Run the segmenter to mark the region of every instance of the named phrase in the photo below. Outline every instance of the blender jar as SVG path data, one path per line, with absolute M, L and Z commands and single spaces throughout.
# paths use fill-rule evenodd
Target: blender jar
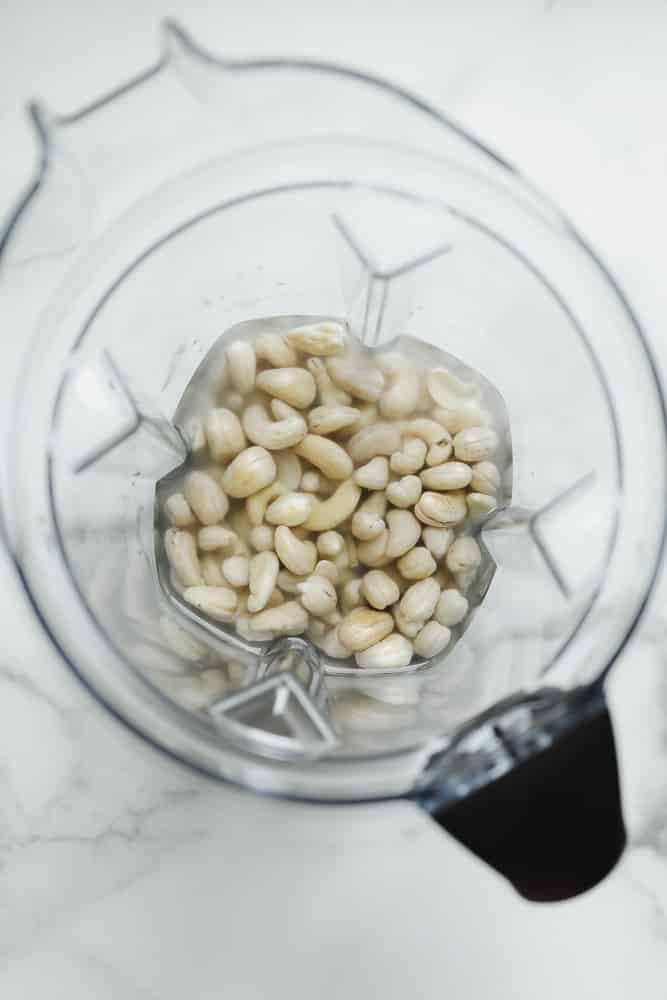
M 532 898 L 557 898 L 593 885 L 614 863 L 624 844 L 612 737 L 602 684 L 642 614 L 660 564 L 665 532 L 665 410 L 656 371 L 637 319 L 608 271 L 564 216 L 508 164 L 424 102 L 381 80 L 339 67 L 286 60 L 236 62 L 215 58 L 170 23 L 156 64 L 82 110 L 60 117 L 37 105 L 30 108 L 40 146 L 40 168 L 0 240 L 0 297 L 13 325 L 8 357 L 23 361 L 10 411 L 2 488 L 3 534 L 37 618 L 73 671 L 107 709 L 160 749 L 210 774 L 268 793 L 338 803 L 409 795 Z M 154 535 L 155 487 L 187 458 L 193 375 L 204 360 L 212 371 L 224 332 L 269 316 L 295 320 L 315 316 L 338 317 L 372 350 L 401 349 L 429 367 L 445 353 L 482 375 L 512 433 L 502 505 L 475 528 L 489 560 L 478 607 L 450 651 L 436 661 L 391 671 L 362 671 L 334 665 L 301 639 L 262 646 L 237 640 L 186 612 L 163 582 Z

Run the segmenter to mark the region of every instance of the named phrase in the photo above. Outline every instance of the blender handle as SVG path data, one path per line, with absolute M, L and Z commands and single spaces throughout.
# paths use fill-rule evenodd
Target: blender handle
M 518 893 L 528 900 L 544 902 L 564 900 L 584 892 L 596 885 L 613 869 L 623 852 L 626 840 L 621 804 L 616 749 L 610 716 L 602 687 L 596 687 L 588 710 L 575 726 L 546 748 L 519 763 L 507 773 L 465 797 L 429 811 L 441 827 L 511 882 Z

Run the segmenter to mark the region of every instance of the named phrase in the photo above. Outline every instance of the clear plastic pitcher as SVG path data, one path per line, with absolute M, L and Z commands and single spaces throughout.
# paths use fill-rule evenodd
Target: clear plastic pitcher
M 40 623 L 79 679 L 109 711 L 160 749 L 214 776 L 271 794 L 337 803 L 410 796 L 532 899 L 562 898 L 593 885 L 614 865 L 624 842 L 612 735 L 604 699 L 604 680 L 642 615 L 660 564 L 665 534 L 665 409 L 657 374 L 637 319 L 609 272 L 564 216 L 508 164 L 426 103 L 384 81 L 341 67 L 284 60 L 235 62 L 215 57 L 168 24 L 159 60 L 143 74 L 75 113 L 56 116 L 40 105 L 30 108 L 41 150 L 38 171 L 0 240 L 0 291 L 8 363 L 22 361 L 14 401 L 6 406 L 2 501 L 5 540 Z M 389 672 L 338 667 L 302 639 L 262 645 L 242 641 L 187 612 L 161 580 L 154 517 L 156 485 L 186 460 L 188 389 L 201 361 L 215 359 L 222 333 L 265 317 L 337 317 L 372 351 L 398 346 L 429 364 L 447 352 L 494 386 L 511 430 L 511 470 L 502 505 L 478 529 L 490 562 L 483 595 L 465 632 L 440 659 Z

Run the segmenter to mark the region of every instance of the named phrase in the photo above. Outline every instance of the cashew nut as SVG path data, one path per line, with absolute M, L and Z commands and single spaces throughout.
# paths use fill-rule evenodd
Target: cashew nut
M 347 479 L 352 475 L 354 468 L 352 460 L 345 450 L 337 443 L 325 437 L 314 434 L 307 434 L 295 448 L 296 454 L 308 461 L 330 479 L 335 480 Z
M 336 386 L 331 379 L 327 371 L 324 361 L 319 357 L 312 357 L 307 360 L 306 365 L 316 382 L 319 398 L 321 403 L 327 405 L 332 405 L 339 404 L 345 406 L 349 405 L 352 400 L 349 394 Z
M 383 417 L 393 420 L 405 418 L 414 412 L 417 407 L 420 393 L 420 378 L 415 368 L 406 359 L 403 355 L 385 355 L 381 362 L 382 367 L 388 377 L 388 383 L 385 387 L 378 401 L 378 408 Z
M 400 449 L 401 439 L 401 434 L 397 425 L 388 423 L 375 423 L 358 431 L 347 443 L 347 451 L 355 466 L 363 465 L 377 456 L 387 456 Z
M 298 601 L 289 601 L 275 607 L 267 609 L 250 617 L 250 626 L 256 633 L 286 634 L 295 635 L 305 632 L 308 625 L 309 617 L 304 607 Z
M 401 476 L 415 474 L 421 469 L 424 463 L 427 451 L 426 443 L 417 436 L 409 436 L 404 439 L 401 449 L 393 452 L 390 459 L 391 471 Z
M 173 528 L 168 528 L 164 535 L 164 546 L 166 555 L 170 565 L 185 586 L 190 587 L 202 585 L 203 581 L 194 538 L 190 532 Z
M 291 447 L 299 443 L 305 436 L 307 432 L 307 424 L 303 417 L 294 411 L 290 415 L 278 420 L 272 420 L 263 404 L 258 402 L 247 405 L 242 418 L 243 427 L 248 438 L 255 444 L 260 445 L 270 451 L 279 450 Z
M 351 425 L 360 417 L 360 411 L 356 408 L 339 404 L 330 404 L 316 407 L 310 411 L 308 418 L 309 428 L 312 433 L 318 435 L 324 435 L 333 433 Z
M 275 553 L 267 551 L 259 553 L 251 558 L 249 565 L 249 585 L 250 595 L 247 602 L 248 611 L 254 613 L 264 610 L 275 588 L 279 570 L 279 560 Z
M 397 633 L 393 633 L 361 652 L 355 654 L 356 664 L 361 668 L 369 669 L 390 668 L 396 669 L 408 666 L 412 659 L 413 651 L 412 645 L 408 639 Z
M 275 458 L 277 469 L 277 477 L 287 490 L 294 491 L 298 490 L 302 476 L 302 469 L 300 460 L 297 455 L 290 451 L 284 451 L 277 454 Z
M 377 456 L 357 469 L 354 474 L 355 481 L 363 488 L 370 490 L 382 490 L 387 486 L 389 479 L 389 463 L 387 458 L 383 456 Z
M 383 374 L 376 368 L 365 365 L 358 359 L 331 357 L 326 364 L 327 370 L 334 383 L 355 398 L 371 402 L 376 402 L 383 390 L 385 381 Z
M 256 357 L 254 348 L 248 343 L 243 341 L 238 341 L 227 346 L 226 355 L 229 373 L 232 384 L 240 394 L 245 395 L 251 391 L 255 383 L 256 367 Z
M 229 509 L 229 502 L 223 491 L 213 477 L 202 471 L 197 470 L 190 473 L 185 479 L 184 488 L 185 497 L 193 511 L 204 525 L 213 525 L 223 520 Z
M 288 343 L 284 337 L 278 334 L 268 332 L 259 335 L 255 341 L 255 351 L 257 358 L 266 362 L 273 368 L 286 368 L 296 366 L 298 362 L 296 353 Z
M 164 503 L 164 511 L 166 516 L 173 526 L 179 528 L 185 528 L 193 526 L 196 522 L 196 518 L 183 494 L 179 492 L 170 496 Z
M 326 500 L 318 502 L 305 524 L 306 528 L 311 531 L 322 532 L 336 527 L 348 518 L 355 510 L 361 494 L 361 488 L 350 478 L 343 482 L 336 490 L 333 495 Z
M 380 641 L 393 630 L 393 620 L 391 614 L 364 607 L 358 607 L 349 612 L 338 627 L 338 636 L 342 644 L 350 650 L 355 652 L 364 650 Z
M 296 367 L 278 368 L 263 371 L 256 377 L 256 386 L 261 390 L 296 408 L 301 409 L 307 408 L 314 400 L 316 393 L 316 383 L 311 373 L 304 368 Z
M 342 351 L 346 342 L 343 328 L 340 324 L 328 321 L 294 328 L 285 337 L 291 346 L 302 352 L 313 356 L 322 357 L 335 355 Z
M 223 408 L 216 408 L 209 411 L 206 417 L 204 426 L 209 449 L 212 458 L 218 462 L 225 462 L 234 457 L 245 448 L 247 443 L 242 427 L 236 414 L 229 409 Z
M 306 576 L 313 572 L 317 559 L 317 548 L 312 542 L 300 540 L 288 526 L 281 525 L 276 528 L 274 538 L 275 550 L 280 560 L 289 571 L 298 576 Z
M 246 449 L 237 456 L 228 467 L 223 476 L 223 487 L 226 493 L 235 498 L 246 498 L 262 489 L 274 480 L 276 476 L 276 465 L 269 452 L 262 447 L 251 447 Z

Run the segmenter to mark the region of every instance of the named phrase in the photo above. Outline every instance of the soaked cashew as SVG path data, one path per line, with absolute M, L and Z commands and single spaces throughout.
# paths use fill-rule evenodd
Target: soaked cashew
M 300 410 L 309 407 L 315 398 L 316 392 L 316 384 L 312 375 L 308 370 L 297 367 L 290 368 L 277 368 L 264 371 L 257 376 L 256 383 L 257 388 Z
M 383 610 L 398 601 L 400 596 L 399 588 L 393 579 L 386 573 L 381 570 L 371 570 L 363 576 L 361 592 L 370 606 L 378 610 Z
M 500 487 L 501 479 L 500 473 L 497 466 L 491 462 L 486 460 L 473 465 L 470 486 L 472 491 L 489 495 L 494 496 Z
M 310 411 L 308 418 L 309 428 L 312 433 L 318 435 L 324 435 L 336 432 L 353 424 L 359 419 L 360 412 L 357 408 L 335 404 L 329 404 L 316 407 Z
M 380 641 L 393 630 L 393 620 L 392 615 L 369 608 L 359 607 L 349 612 L 338 627 L 338 636 L 342 644 L 351 651 L 361 651 Z
M 377 456 L 388 456 L 400 449 L 401 435 L 399 428 L 395 424 L 383 423 L 376 423 L 363 428 L 353 435 L 347 443 L 347 452 L 356 466 L 365 464 Z
M 192 417 L 186 423 L 184 429 L 184 435 L 191 453 L 198 455 L 206 449 L 207 444 L 203 421 L 200 417 Z
M 459 461 L 449 461 L 443 464 L 421 471 L 420 477 L 425 489 L 438 491 L 459 490 L 464 488 L 470 484 L 472 477 L 472 470 L 469 465 Z
M 326 531 L 337 527 L 351 515 L 356 507 L 361 493 L 361 488 L 350 478 L 341 484 L 336 490 L 333 495 L 326 500 L 318 502 L 305 524 L 308 530 L 318 532 Z
M 319 535 L 316 541 L 318 552 L 323 558 L 328 559 L 333 558 L 339 554 L 344 548 L 344 537 L 338 532 L 331 530 L 326 531 Z
M 204 525 L 213 525 L 223 520 L 229 509 L 229 502 L 223 491 L 213 477 L 202 471 L 193 471 L 185 478 L 184 489 L 185 497 L 192 510 Z
M 389 530 L 389 535 L 386 554 L 389 561 L 398 559 L 416 545 L 421 533 L 421 526 L 411 511 L 395 509 L 388 512 L 386 518 Z
M 308 614 L 304 607 L 297 601 L 290 601 L 273 608 L 269 608 L 259 613 L 250 616 L 250 626 L 257 633 L 270 633 L 274 635 L 297 635 L 306 631 L 309 619 Z
M 227 468 L 223 476 L 223 488 L 228 495 L 235 498 L 246 498 L 262 489 L 274 480 L 276 476 L 276 465 L 269 452 L 261 447 L 250 447 L 239 454 Z
M 451 436 L 445 427 L 437 421 L 427 418 L 417 418 L 406 423 L 403 431 L 407 435 L 420 438 L 429 448 L 436 444 L 451 443 Z
M 386 494 L 384 491 L 374 491 L 359 505 L 359 511 L 368 511 L 377 514 L 383 518 L 386 513 L 388 505 Z
M 367 566 L 374 567 L 379 567 L 385 565 L 389 560 L 387 556 L 387 548 L 389 540 L 389 531 L 384 527 L 379 534 L 374 538 L 368 541 L 360 542 L 356 547 L 357 554 L 361 563 Z
M 365 601 L 365 597 L 363 593 L 363 578 L 355 577 L 346 582 L 343 587 L 341 597 L 341 607 L 343 612 L 347 613 L 356 608 L 364 605 Z
M 420 630 L 413 643 L 415 653 L 420 656 L 427 659 L 437 655 L 445 649 L 451 640 L 451 633 L 449 629 L 436 621 L 431 620 Z
M 442 408 L 450 409 L 459 405 L 463 402 L 480 399 L 481 393 L 479 386 L 474 383 L 464 381 L 447 369 L 441 368 L 436 368 L 429 371 L 426 381 L 429 393 L 435 405 Z
M 378 401 L 378 410 L 384 418 L 393 420 L 405 418 L 411 415 L 417 407 L 420 394 L 420 377 L 415 368 L 401 355 L 385 355 L 381 363 L 388 381 Z
M 203 579 L 203 583 L 209 586 L 226 586 L 226 581 L 222 573 L 220 559 L 209 553 L 205 553 L 200 560 L 201 571 Z
M 326 577 L 320 574 L 313 574 L 305 581 L 297 586 L 301 596 L 301 602 L 306 610 L 319 617 L 329 615 L 336 609 L 337 601 L 337 593 L 334 584 Z
M 354 468 L 352 460 L 343 447 L 330 439 L 316 434 L 307 434 L 295 449 L 296 454 L 305 459 L 318 469 L 328 478 L 334 480 L 342 480 L 347 479 L 352 475 Z
M 465 497 L 462 492 L 454 491 L 446 493 L 427 492 L 423 493 L 415 508 L 415 513 L 418 519 L 427 525 L 437 527 L 447 527 L 456 525 L 464 521 L 468 512 Z
M 292 451 L 282 451 L 275 455 L 275 459 L 277 470 L 277 477 L 286 489 L 292 491 L 297 491 L 300 485 L 302 476 L 302 468 L 300 460 Z
M 281 419 L 273 420 L 262 403 L 256 402 L 246 407 L 242 417 L 243 428 L 250 441 L 270 451 L 275 451 L 291 447 L 299 443 L 305 436 L 307 432 L 307 423 L 295 410 Z
M 396 669 L 408 666 L 411 661 L 413 653 L 413 646 L 407 638 L 397 633 L 393 633 L 385 638 L 355 655 L 355 659 L 358 666 L 365 669 L 375 669 L 388 668 Z
M 399 559 L 396 564 L 402 576 L 407 580 L 420 580 L 430 576 L 435 572 L 437 565 L 432 555 L 426 547 L 418 546 L 409 551 Z
M 317 561 L 314 572 L 317 575 L 324 576 L 336 586 L 340 581 L 340 575 L 338 569 L 334 563 L 326 559 Z
M 173 526 L 179 528 L 185 528 L 193 526 L 196 522 L 196 518 L 184 495 L 180 492 L 172 495 L 165 501 L 164 508 L 165 515 Z
M 401 610 L 400 603 L 394 605 L 392 609 L 395 625 L 399 632 L 406 637 L 412 639 L 416 637 L 423 625 L 422 621 L 414 621 L 407 618 Z
M 472 517 L 478 517 L 490 513 L 496 506 L 496 498 L 486 493 L 470 492 L 466 495 L 466 499 L 469 515 Z
M 164 544 L 166 556 L 173 570 L 186 588 L 201 585 L 203 581 L 194 537 L 190 532 L 173 528 L 168 528 L 164 536 Z
M 391 456 L 390 465 L 391 471 L 401 476 L 416 474 L 423 466 L 427 452 L 427 446 L 425 442 L 418 437 L 406 437 L 400 450 L 397 449 Z
M 284 525 L 280 525 L 276 529 L 274 537 L 275 551 L 283 565 L 291 572 L 298 576 L 304 576 L 312 573 L 317 561 L 317 548 L 311 541 L 301 541 L 290 528 Z
M 230 555 L 235 552 L 236 547 L 238 540 L 237 534 L 232 530 L 221 525 L 214 525 L 212 526 L 204 527 L 199 530 L 197 537 L 197 542 L 199 549 L 203 552 L 210 552 L 218 550 L 224 555 Z
M 323 491 L 324 483 L 323 477 L 318 473 L 314 471 L 309 470 L 304 472 L 300 483 L 300 487 L 303 492 L 315 493 L 319 493 Z
M 311 513 L 316 501 L 311 494 L 293 492 L 287 492 L 269 505 L 265 515 L 267 522 L 274 525 L 286 525 L 290 527 L 295 527 L 304 523 Z
M 356 400 L 359 414 L 354 423 L 340 430 L 338 435 L 347 440 L 364 428 L 374 424 L 380 420 L 378 408 L 374 403 L 363 403 Z
M 297 354 L 284 337 L 278 334 L 267 332 L 258 336 L 254 345 L 257 358 L 268 363 L 273 368 L 286 368 L 296 366 L 298 362 Z
M 233 620 L 233 614 L 237 606 L 238 600 L 237 594 L 233 590 L 226 587 L 214 587 L 201 585 L 188 587 L 183 594 L 184 599 L 198 610 L 217 621 L 228 623 Z
M 269 504 L 276 499 L 286 494 L 286 490 L 282 483 L 276 479 L 263 489 L 255 493 L 246 499 L 246 511 L 249 523 L 253 526 L 257 526 L 261 525 L 265 517 Z
M 422 540 L 437 562 L 443 558 L 452 542 L 454 536 L 451 528 L 447 528 L 425 527 L 422 532 Z
M 455 435 L 466 428 L 484 426 L 490 421 L 490 417 L 479 405 L 476 401 L 463 401 L 457 405 L 446 409 L 441 407 L 435 408 L 432 412 L 433 418 L 446 427 L 450 435 Z
M 422 492 L 422 483 L 418 476 L 412 475 L 406 475 L 399 480 L 388 485 L 386 491 L 387 499 L 395 506 L 401 508 L 406 508 L 414 506 L 417 502 Z
M 465 462 L 476 463 L 489 459 L 498 447 L 498 436 L 494 430 L 488 427 L 476 427 L 472 426 L 460 431 L 454 438 L 454 453 L 457 459 Z
M 254 348 L 248 343 L 243 341 L 238 341 L 229 345 L 226 351 L 226 355 L 229 374 L 232 384 L 241 395 L 245 395 L 251 391 L 255 383 L 256 367 L 256 357 Z
M 332 628 L 321 638 L 314 640 L 317 646 L 325 652 L 327 656 L 336 659 L 346 659 L 350 657 L 351 651 L 339 640 L 337 628 Z
M 250 543 L 256 552 L 270 552 L 273 547 L 273 528 L 267 524 L 258 524 L 250 533 Z
M 226 408 L 214 408 L 207 414 L 204 426 L 209 449 L 211 456 L 215 461 L 225 463 L 243 450 L 247 444 L 244 432 L 236 413 Z
M 344 349 L 346 341 L 343 327 L 339 324 L 334 322 L 322 322 L 294 328 L 286 336 L 288 343 L 298 351 L 318 357 L 326 357 L 338 354 Z
M 232 556 L 223 560 L 222 565 L 222 573 L 227 583 L 234 588 L 244 588 L 248 585 L 249 579 L 249 559 L 245 556 Z
M 339 357 L 333 357 L 328 359 L 326 366 L 330 377 L 334 383 L 355 398 L 371 402 L 377 401 L 384 387 L 385 379 L 382 373 L 376 368 L 365 365 L 357 359 L 353 360 Z
M 319 357 L 310 357 L 306 363 L 307 368 L 313 376 L 316 382 L 319 398 L 321 403 L 327 405 L 338 405 L 348 406 L 352 401 L 352 397 L 347 393 L 334 384 L 330 377 L 323 360 Z
M 452 627 L 460 623 L 465 617 L 468 611 L 469 604 L 467 599 L 455 588 L 452 588 L 443 590 L 438 601 L 434 614 L 435 621 L 444 626 Z
M 249 587 L 250 595 L 247 602 L 248 612 L 257 613 L 265 608 L 275 588 L 279 571 L 279 561 L 275 552 L 262 552 L 251 558 L 249 565 Z
M 465 572 L 475 569 L 480 565 L 482 556 L 479 546 L 473 537 L 462 537 L 453 542 L 446 556 L 446 565 L 450 572 L 456 574 Z
M 437 582 L 430 577 L 417 582 L 407 589 L 400 601 L 400 611 L 408 622 L 425 622 L 432 617 L 440 595 L 440 588 Z
M 452 455 L 453 447 L 451 440 L 447 440 L 430 446 L 427 453 L 425 464 L 429 467 L 437 466 L 442 464 L 448 460 Z
M 384 489 L 387 485 L 389 481 L 389 463 L 387 458 L 383 456 L 377 456 L 364 465 L 360 467 L 354 472 L 354 481 L 363 488 L 375 491 Z
M 373 511 L 367 510 L 358 510 L 353 514 L 351 525 L 351 529 L 353 536 L 361 541 L 369 541 L 379 536 L 386 528 L 386 524 L 383 518 Z

